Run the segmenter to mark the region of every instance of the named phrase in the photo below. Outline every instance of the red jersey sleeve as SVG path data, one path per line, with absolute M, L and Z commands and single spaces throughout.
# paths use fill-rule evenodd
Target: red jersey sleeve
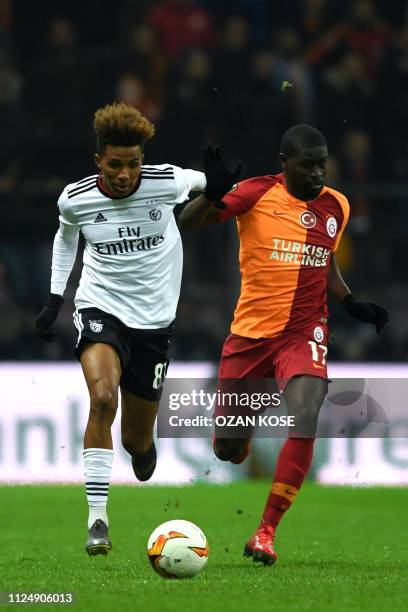
M 276 183 L 276 177 L 272 176 L 262 176 L 248 179 L 235 184 L 229 192 L 220 200 L 226 205 L 226 209 L 220 209 L 220 222 L 226 221 L 230 218 L 244 214 L 250 210 L 262 196 L 266 192 Z

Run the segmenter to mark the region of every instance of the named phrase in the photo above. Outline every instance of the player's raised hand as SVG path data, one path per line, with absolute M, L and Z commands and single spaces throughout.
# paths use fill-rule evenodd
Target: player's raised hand
M 207 199 L 216 202 L 220 200 L 233 186 L 238 180 L 242 170 L 243 162 L 238 163 L 232 171 L 228 169 L 224 160 L 219 146 L 215 146 L 209 143 L 202 150 L 202 158 L 203 168 L 206 176 L 207 184 L 204 194 Z
M 352 294 L 348 294 L 342 303 L 347 312 L 353 317 L 361 321 L 371 323 L 375 325 L 377 333 L 378 335 L 380 333 L 388 321 L 389 317 L 388 311 L 383 307 L 377 304 L 369 302 L 358 302 Z
M 35 327 L 41 339 L 51 342 L 54 341 L 55 335 L 49 328 L 53 324 L 57 317 L 64 300 L 60 295 L 50 293 L 43 308 L 40 312 L 35 321 Z

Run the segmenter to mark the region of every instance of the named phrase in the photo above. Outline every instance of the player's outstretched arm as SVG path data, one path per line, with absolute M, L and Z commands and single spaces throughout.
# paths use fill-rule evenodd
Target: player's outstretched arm
M 239 163 L 232 171 L 228 169 L 222 156 L 220 147 L 209 144 L 202 149 L 202 161 L 207 183 L 204 193 L 193 200 L 186 205 L 180 215 L 178 221 L 180 229 L 186 230 L 195 229 L 220 222 L 220 209 L 226 206 L 220 201 L 224 195 L 228 192 L 237 181 L 241 173 L 243 164 Z
M 377 304 L 370 302 L 361 302 L 357 301 L 344 281 L 334 255 L 333 254 L 328 276 L 328 288 L 341 302 L 346 311 L 354 318 L 363 322 L 372 323 L 376 328 L 377 334 L 379 334 L 388 321 L 389 317 L 388 311 L 383 307 Z
M 220 205 L 223 204 L 208 200 L 204 194 L 200 194 L 200 195 L 186 204 L 178 218 L 178 225 L 181 230 L 191 230 L 196 229 L 210 225 L 215 224 L 220 222 Z
M 53 246 L 52 263 L 51 291 L 47 298 L 44 306 L 38 315 L 35 320 L 35 327 L 41 339 L 51 342 L 54 340 L 55 336 L 54 332 L 50 330 L 58 315 L 61 307 L 64 301 L 63 294 L 70 274 L 74 264 L 78 245 L 79 231 L 77 227 L 70 224 L 69 225 L 61 221 L 59 229 L 55 237 Z

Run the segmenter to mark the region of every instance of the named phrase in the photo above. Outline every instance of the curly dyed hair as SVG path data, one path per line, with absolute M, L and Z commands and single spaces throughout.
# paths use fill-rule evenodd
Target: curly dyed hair
M 124 103 L 113 103 L 97 110 L 95 114 L 93 126 L 96 133 L 97 143 L 97 151 L 100 155 L 104 153 L 105 148 L 108 144 L 116 146 L 132 146 L 139 145 L 143 148 L 145 142 L 151 138 L 155 132 L 155 126 L 135 108 Z

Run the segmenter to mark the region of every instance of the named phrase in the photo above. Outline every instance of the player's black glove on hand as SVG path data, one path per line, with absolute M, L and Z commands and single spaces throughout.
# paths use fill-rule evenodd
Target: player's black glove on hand
M 54 341 L 55 336 L 54 332 L 50 331 L 49 329 L 56 319 L 64 300 L 60 295 L 50 293 L 43 308 L 35 320 L 35 325 L 40 337 L 44 340 L 50 342 Z
M 224 205 L 218 201 L 228 192 L 237 181 L 242 171 L 243 163 L 238 163 L 235 168 L 231 171 L 227 168 L 219 146 L 215 146 L 208 144 L 202 150 L 202 161 L 207 183 L 204 193 L 205 197 L 211 201 L 218 202 L 218 207 L 226 208 Z
M 346 311 L 353 317 L 361 321 L 374 324 L 376 328 L 377 334 L 379 334 L 388 321 L 389 317 L 388 311 L 383 307 L 374 303 L 368 302 L 358 302 L 352 294 L 348 294 L 344 299 L 342 303 Z

